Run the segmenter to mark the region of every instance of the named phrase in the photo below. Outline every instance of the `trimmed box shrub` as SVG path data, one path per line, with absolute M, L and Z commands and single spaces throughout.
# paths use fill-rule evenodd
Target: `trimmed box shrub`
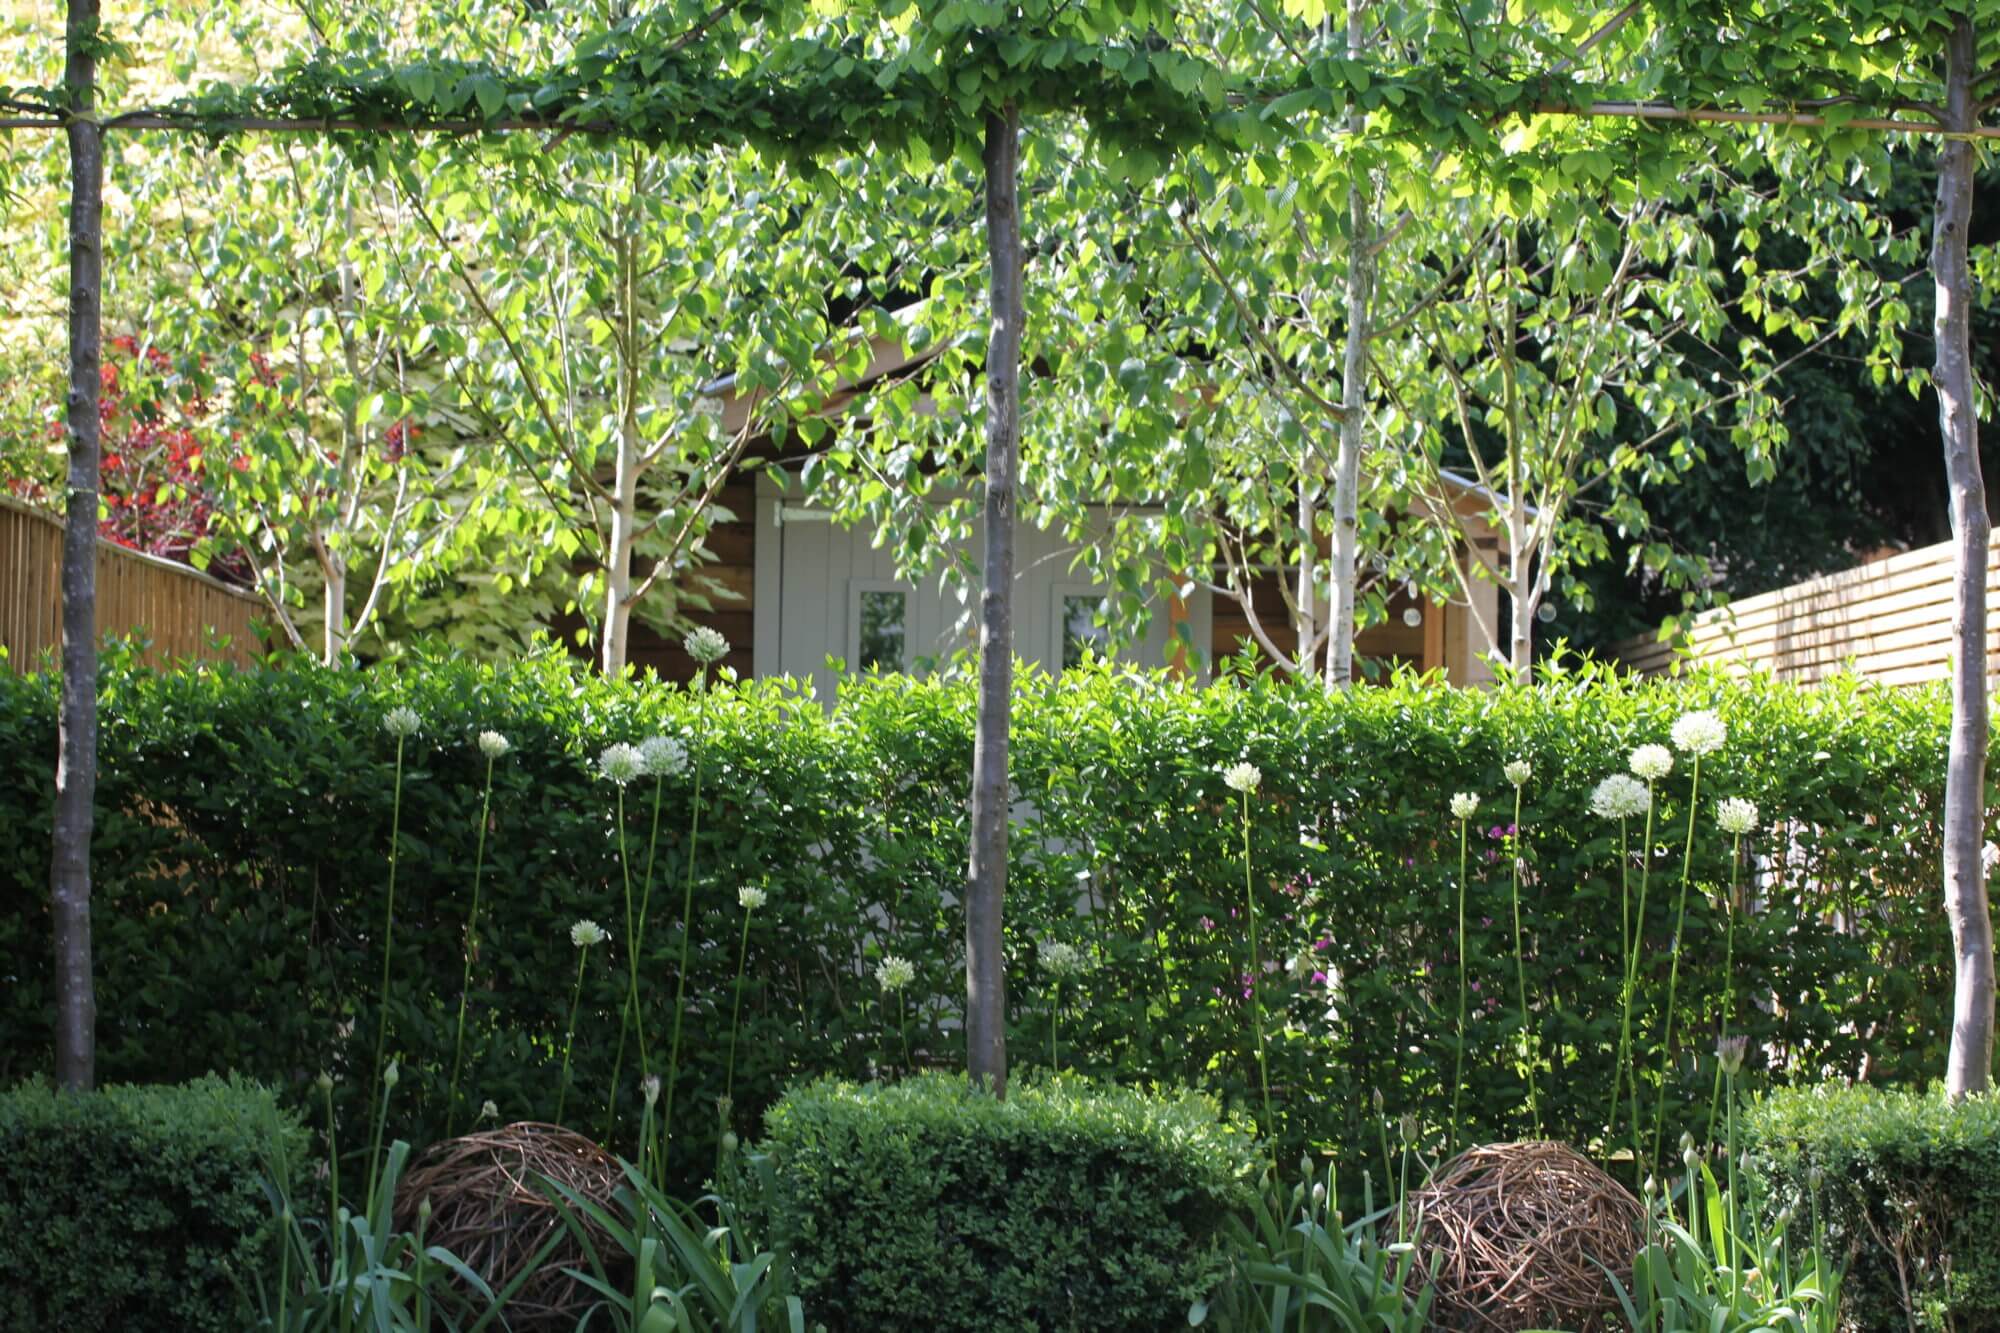
M 1952 1105 L 1938 1088 L 1925 1092 L 1823 1086 L 1773 1092 L 1754 1103 L 1746 1117 L 1754 1168 L 1772 1185 L 1773 1201 L 1808 1226 L 1817 1209 L 1833 1254 L 1848 1265 L 1843 1290 L 1843 1323 L 1858 1330 L 2000 1328 L 2000 1098 L 1987 1096 Z
M 1075 1078 L 1012 1085 L 1004 1102 L 976 1091 L 959 1075 L 931 1074 L 890 1085 L 822 1081 L 788 1093 L 766 1116 L 767 1143 L 774 1170 L 771 1197 L 759 1201 L 771 1233 L 790 1250 L 797 1287 L 812 1318 L 841 1333 L 902 1330 L 1129 1330 L 1147 1333 L 1184 1324 L 1189 1303 L 1211 1291 L 1226 1265 L 1219 1245 L 1225 1217 L 1245 1203 L 1257 1163 L 1255 1141 L 1247 1126 L 1220 1118 L 1214 1102 L 1195 1095 L 1164 1096 L 1097 1086 Z
M 242 1296 L 254 1282 L 256 1269 L 274 1255 L 274 1219 L 264 1183 L 276 1140 L 285 1140 L 285 1157 L 295 1159 L 304 1135 L 266 1089 L 240 1080 L 208 1077 L 183 1086 L 118 1086 L 78 1095 L 31 1084 L 0 1095 L 0 1328 L 75 1333 L 99 1330 L 163 1330 L 234 1333 L 244 1326 Z

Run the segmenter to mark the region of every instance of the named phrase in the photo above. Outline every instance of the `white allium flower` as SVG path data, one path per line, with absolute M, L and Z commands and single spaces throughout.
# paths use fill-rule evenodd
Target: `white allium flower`
M 1515 787 L 1525 786 L 1532 776 L 1532 765 L 1527 759 L 1517 759 L 1504 764 L 1503 773 L 1507 781 Z
M 1657 781 L 1669 775 L 1673 766 L 1673 754 L 1664 746 L 1656 744 L 1644 744 L 1634 749 L 1630 755 L 1629 766 L 1633 774 L 1648 781 Z
M 1626 774 L 1612 774 L 1603 779 L 1592 792 L 1590 805 L 1593 813 L 1606 818 L 1623 819 L 1643 814 L 1650 808 L 1651 796 L 1649 787 Z
M 1476 814 L 1480 801 L 1478 794 L 1467 792 L 1454 793 L 1450 800 L 1450 808 L 1453 816 L 1461 820 L 1468 820 Z
M 1043 940 L 1038 946 L 1038 960 L 1043 969 L 1059 980 L 1080 976 L 1090 969 L 1090 958 L 1075 946 L 1066 942 L 1053 940 Z
M 1717 1057 L 1723 1073 L 1732 1077 L 1741 1071 L 1748 1049 L 1748 1037 L 1740 1035 L 1719 1037 L 1716 1049 Z
M 745 910 L 755 910 L 763 907 L 768 900 L 767 892 L 763 888 L 751 886 L 740 887 L 738 893 L 739 903 Z
M 646 771 L 645 761 L 640 751 L 634 746 L 624 743 L 614 743 L 603 750 L 599 756 L 598 765 L 600 776 L 622 787 L 628 784 Z
M 421 723 L 418 714 L 412 709 L 406 706 L 399 706 L 390 710 L 382 719 L 382 727 L 390 735 L 399 738 L 407 738 L 416 734 L 420 728 Z
M 656 1104 L 660 1094 L 661 1087 L 660 1078 L 656 1075 L 648 1074 L 642 1078 L 642 1094 L 647 1107 L 651 1108 Z
M 915 967 L 907 960 L 895 955 L 886 955 L 875 970 L 876 979 L 885 991 L 896 992 L 908 986 L 915 978 Z
M 685 746 L 677 739 L 663 735 L 655 735 L 641 742 L 638 748 L 646 773 L 657 777 L 672 776 L 682 771 L 687 766 L 687 752 Z
M 730 645 L 724 636 L 712 627 L 704 626 L 697 628 L 684 637 L 683 644 L 684 650 L 697 662 L 703 665 L 711 665 L 722 660 L 730 650 Z
M 1717 804 L 1717 822 L 1724 832 L 1739 836 L 1753 831 L 1758 825 L 1759 814 L 1755 803 L 1745 798 L 1726 798 Z
M 477 740 L 478 747 L 482 754 L 491 760 L 495 760 L 506 755 L 511 750 L 511 744 L 505 736 L 495 731 L 487 730 L 479 733 Z
M 1712 753 L 1722 748 L 1726 739 L 1726 725 L 1712 709 L 1687 712 L 1677 719 L 1671 729 L 1671 738 L 1675 747 L 1685 753 L 1699 755 Z
M 607 940 L 608 934 L 597 923 L 589 919 L 580 919 L 569 928 L 569 936 L 573 945 L 579 949 L 586 949 Z
M 1261 770 L 1247 761 L 1237 763 L 1223 770 L 1223 779 L 1226 786 L 1233 791 L 1246 794 L 1256 791 L 1261 783 Z
M 499 1111 L 496 1103 L 492 1099 L 487 1099 L 482 1104 L 479 1114 L 479 1119 L 499 1119 Z
M 1990 841 L 1983 845 L 1981 856 L 1983 870 L 1990 876 L 1996 867 L 2000 865 L 2000 845 Z

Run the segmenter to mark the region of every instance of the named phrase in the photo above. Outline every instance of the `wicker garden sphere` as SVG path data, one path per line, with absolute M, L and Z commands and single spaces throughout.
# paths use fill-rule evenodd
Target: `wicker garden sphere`
M 1633 1195 L 1585 1157 L 1562 1143 L 1538 1141 L 1477 1146 L 1446 1162 L 1405 1204 L 1417 1224 L 1420 1262 L 1414 1281 L 1435 1262 L 1433 1325 L 1439 1328 L 1507 1333 L 1552 1328 L 1597 1333 L 1619 1309 L 1606 1270 L 1629 1286 L 1633 1258 L 1642 1246 L 1643 1210 Z
M 420 1205 L 428 1197 L 432 1210 L 424 1231 L 425 1244 L 444 1246 L 498 1292 L 532 1261 L 556 1231 L 566 1235 L 505 1306 L 507 1326 L 514 1330 L 569 1330 L 597 1297 L 562 1270 L 567 1267 L 589 1271 L 589 1260 L 538 1183 L 544 1178 L 562 1183 L 609 1210 L 624 1173 L 617 1159 L 586 1137 L 549 1123 L 520 1122 L 434 1144 L 400 1183 L 396 1195 L 395 1226 L 415 1233 Z M 609 1267 L 626 1259 L 622 1251 L 599 1227 L 585 1219 L 596 1253 Z

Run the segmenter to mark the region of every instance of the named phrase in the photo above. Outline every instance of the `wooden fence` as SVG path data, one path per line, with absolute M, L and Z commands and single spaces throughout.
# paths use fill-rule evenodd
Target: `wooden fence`
M 1949 679 L 1951 665 L 1952 557 L 1950 544 L 1944 542 L 1742 600 L 1696 617 L 1680 645 L 1698 662 L 1764 666 L 1778 677 L 1807 683 L 1844 669 L 1883 684 L 1914 684 Z M 2000 667 L 2000 548 L 1989 544 L 1987 580 L 1987 671 L 1990 678 Z M 1618 646 L 1615 654 L 1634 671 L 1652 675 L 1670 669 L 1677 645 L 1634 639 Z
M 102 539 L 98 543 L 97 628 L 100 635 L 138 635 L 150 641 L 143 658 L 155 666 L 189 659 L 248 663 L 260 647 L 254 627 L 263 614 L 261 599 L 180 564 L 130 550 Z M 61 627 L 60 580 L 62 523 L 9 498 L 0 496 L 0 648 L 4 648 L 4 667 L 19 672 L 35 671 L 47 654 L 59 654 Z

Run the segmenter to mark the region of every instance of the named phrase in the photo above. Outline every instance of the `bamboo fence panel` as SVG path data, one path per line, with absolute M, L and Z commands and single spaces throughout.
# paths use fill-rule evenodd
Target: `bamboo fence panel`
M 141 656 L 148 665 L 165 666 L 189 660 L 249 664 L 261 646 L 256 629 L 264 614 L 261 599 L 186 566 L 99 539 L 96 629 L 100 637 L 138 635 L 147 642 Z M 7 497 L 0 497 L 0 644 L 5 668 L 24 673 L 53 665 L 60 652 L 61 624 L 60 576 L 62 523 Z
M 1697 616 L 1677 644 L 1635 639 L 1616 646 L 1614 653 L 1630 670 L 1649 675 L 1669 671 L 1683 656 L 1703 664 L 1766 668 L 1779 678 L 1809 683 L 1843 670 L 1883 684 L 1918 684 L 1949 679 L 1951 667 L 1952 555 L 1950 543 L 1941 543 L 1746 599 Z M 1988 545 L 1988 637 L 1986 669 L 1990 678 L 2000 670 L 2000 545 Z

